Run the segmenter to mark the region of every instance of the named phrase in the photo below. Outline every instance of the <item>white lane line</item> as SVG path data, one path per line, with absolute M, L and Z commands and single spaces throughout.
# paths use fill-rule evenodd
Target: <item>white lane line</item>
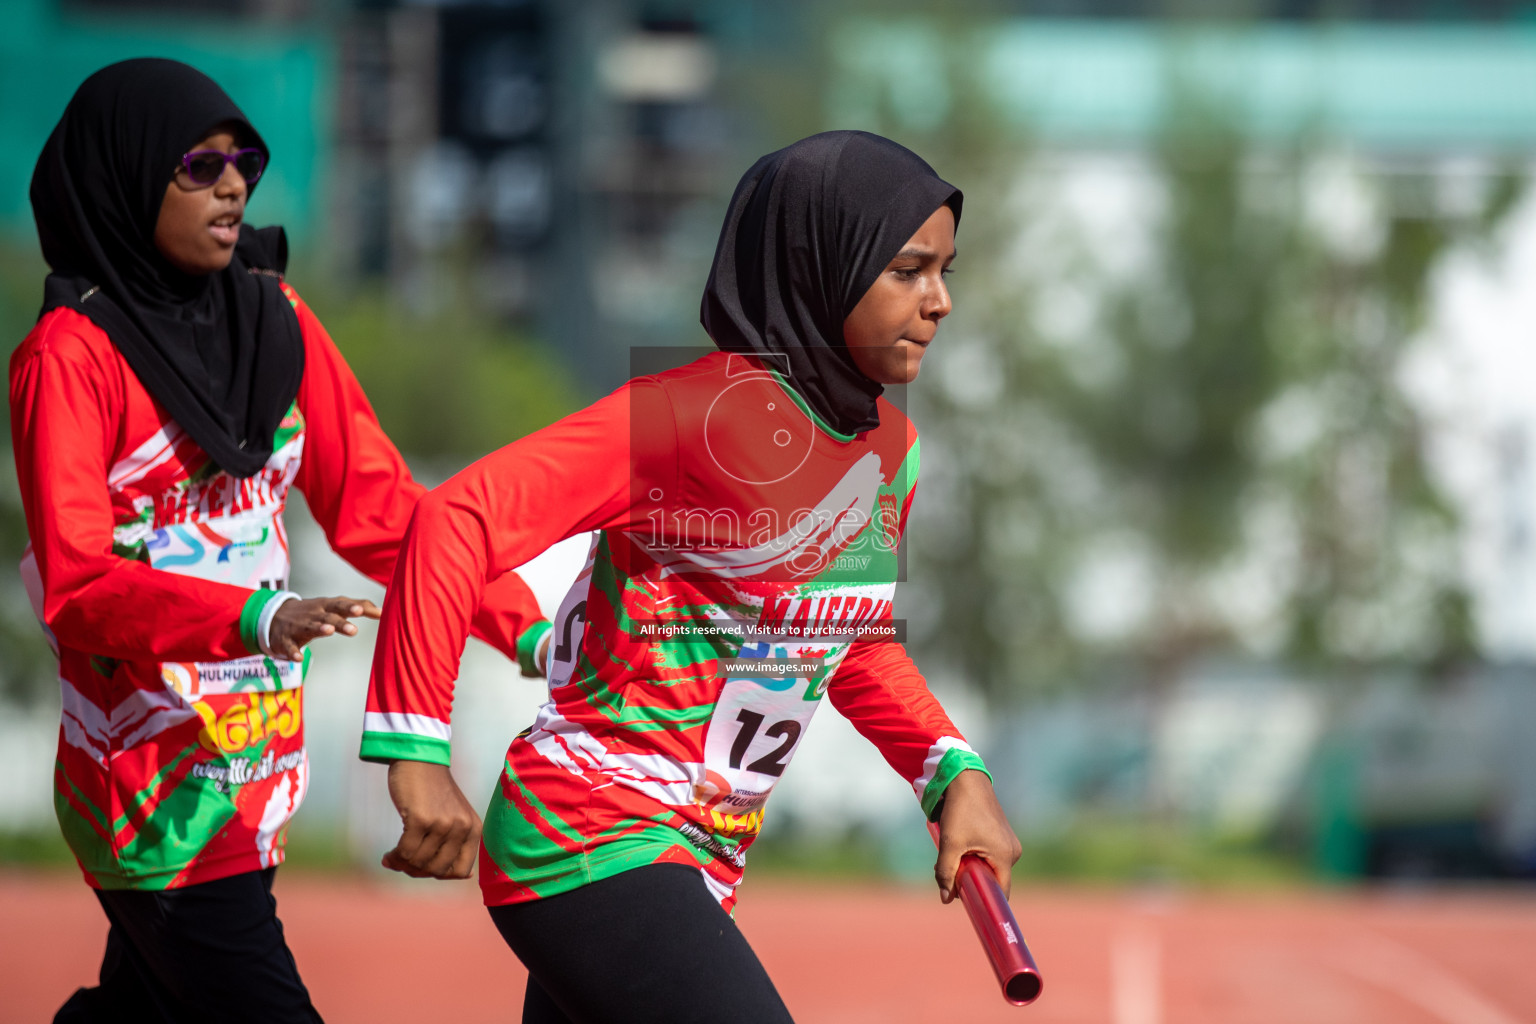
M 1332 962 L 1337 968 L 1389 991 L 1448 1024 L 1523 1024 L 1444 968 L 1434 959 L 1378 934 L 1372 934 L 1342 949 Z
M 1157 933 L 1147 923 L 1136 923 L 1123 928 L 1116 934 L 1111 947 L 1111 979 L 1114 1024 L 1162 1024 L 1161 980 L 1160 975 L 1161 945 Z

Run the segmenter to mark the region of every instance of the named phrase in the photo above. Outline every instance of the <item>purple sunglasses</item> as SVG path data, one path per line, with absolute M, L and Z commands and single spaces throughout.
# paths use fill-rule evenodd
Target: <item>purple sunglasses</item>
M 222 176 L 227 165 L 234 164 L 236 170 L 249 185 L 254 185 L 262 175 L 267 160 L 261 149 L 245 148 L 229 154 L 216 150 L 199 150 L 186 153 L 181 157 L 181 164 L 191 182 L 200 186 L 208 186 L 217 182 Z

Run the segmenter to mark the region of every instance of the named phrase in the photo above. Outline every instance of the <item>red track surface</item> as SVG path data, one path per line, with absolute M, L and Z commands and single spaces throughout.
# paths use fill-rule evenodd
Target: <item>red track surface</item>
M 1016 893 L 1012 904 L 1046 978 L 1045 994 L 1032 1008 L 1005 1005 L 960 907 L 943 907 L 927 891 L 757 879 L 746 885 L 737 916 L 801 1024 L 1016 1021 L 1109 1024 L 1521 1024 L 1536 1022 L 1536 894 L 1519 891 L 1393 895 L 1163 895 L 1033 888 Z M 277 885 L 281 916 L 316 1004 L 332 1023 L 450 1020 L 458 1024 L 517 1020 L 525 974 L 495 933 L 469 885 L 375 882 L 289 872 Z M 74 986 L 91 983 L 104 943 L 105 920 L 83 884 L 65 875 L 0 874 L 0 1021 L 45 1021 Z

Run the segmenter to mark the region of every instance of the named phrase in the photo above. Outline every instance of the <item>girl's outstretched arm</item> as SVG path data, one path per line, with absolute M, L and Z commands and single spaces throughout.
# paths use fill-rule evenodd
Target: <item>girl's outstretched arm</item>
M 464 855 L 479 830 L 464 831 L 464 800 L 447 773 L 427 766 L 448 766 L 454 684 L 470 624 L 487 586 L 565 537 L 602 528 L 639 526 L 645 521 L 633 496 L 659 485 L 672 494 L 676 463 L 670 408 L 658 384 L 635 380 L 598 402 L 480 460 L 419 500 L 392 576 L 373 663 L 361 752 L 365 760 L 424 763 L 391 767 L 391 789 L 404 825 L 400 843 L 384 858 L 386 866 L 416 874 L 464 878 L 473 855 Z
M 992 793 L 990 773 L 930 692 L 923 677 L 899 643 L 862 640 L 853 644 L 828 686 L 828 698 L 862 735 L 875 744 L 887 761 L 913 787 L 925 815 L 940 824 L 940 850 L 935 872 L 944 903 L 952 899 L 960 856 L 972 852 L 986 860 L 1007 892 L 1012 864 L 1020 857 L 1021 847 Z

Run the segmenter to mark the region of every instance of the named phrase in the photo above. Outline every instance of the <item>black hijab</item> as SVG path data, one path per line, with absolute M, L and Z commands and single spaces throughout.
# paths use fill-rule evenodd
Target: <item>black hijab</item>
M 962 193 L 939 177 L 920 157 L 895 142 L 866 132 L 834 131 L 811 136 L 760 159 L 742 178 L 731 200 L 701 304 L 701 322 L 719 349 L 777 355 L 769 365 L 788 366 L 788 381 L 827 424 L 840 433 L 855 434 L 879 425 L 876 401 L 884 388 L 858 371 L 844 344 L 843 321 L 907 241 L 940 206 L 949 205 L 959 221 Z
M 247 478 L 260 470 L 272 453 L 273 435 L 296 395 L 303 370 L 303 343 L 297 318 L 277 283 L 286 262 L 286 245 L 280 227 L 257 231 L 244 224 L 230 266 L 218 273 L 193 277 L 178 270 L 161 255 L 152 240 L 163 197 L 183 154 L 223 122 L 236 122 L 265 155 L 268 149 L 237 106 L 208 76 L 178 61 L 145 58 L 115 63 L 91 75 L 78 89 L 44 147 L 34 171 L 30 194 L 44 257 L 53 271 L 46 280 L 43 314 L 62 305 L 77 310 L 103 329 L 148 391 L 225 472 Z

